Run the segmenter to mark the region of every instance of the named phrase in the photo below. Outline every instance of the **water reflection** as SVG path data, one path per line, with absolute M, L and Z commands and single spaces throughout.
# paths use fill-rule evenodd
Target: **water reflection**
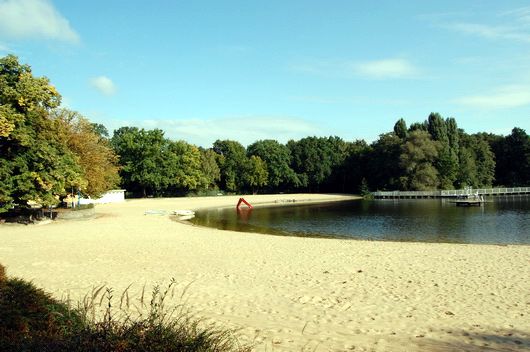
M 249 222 L 249 220 L 253 210 L 253 208 L 241 208 L 237 207 L 236 210 L 238 222 L 242 222 L 246 224 L 250 223 Z
M 279 206 L 249 209 L 244 208 L 239 211 L 232 209 L 219 209 L 197 212 L 193 222 L 200 225 L 230 230 L 266 233 L 280 235 L 317 236 L 385 240 L 432 242 L 479 243 L 519 243 L 530 244 L 530 198 L 526 196 L 492 197 L 484 207 L 458 207 L 446 200 L 388 200 L 366 201 L 362 200 L 327 204 Z

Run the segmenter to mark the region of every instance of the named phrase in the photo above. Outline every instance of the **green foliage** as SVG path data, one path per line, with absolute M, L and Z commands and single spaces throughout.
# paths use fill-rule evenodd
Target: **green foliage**
M 408 132 L 417 131 L 415 130 L 427 131 L 427 123 L 425 122 L 421 123 L 417 122 L 411 124 L 408 130 Z
M 149 306 L 139 302 L 147 313 L 133 319 L 125 306 L 122 310 L 114 307 L 113 290 L 101 288 L 94 292 L 75 308 L 54 299 L 48 294 L 23 280 L 6 278 L 2 274 L 4 269 L 0 264 L 0 349 L 4 352 L 17 352 L 21 351 L 34 352 L 46 351 L 63 352 L 108 351 L 138 352 L 143 351 L 157 352 L 168 351 L 210 351 L 214 352 L 235 351 L 250 351 L 250 346 L 240 346 L 230 331 L 217 329 L 211 326 L 200 327 L 198 320 L 194 319 L 183 309 L 166 309 L 168 295 L 174 284 L 173 280 L 163 292 L 158 286 L 154 288 Z M 94 313 L 97 304 L 106 306 L 105 314 L 100 320 Z M 122 296 L 128 296 L 127 290 Z
M 174 194 L 208 188 L 216 179 L 214 162 L 211 155 L 202 153 L 199 148 L 184 141 L 172 141 L 164 137 L 163 131 L 157 129 L 153 130 L 146 130 L 133 127 L 122 127 L 114 132 L 111 142 L 114 149 L 120 158 L 121 174 L 123 181 L 123 186 L 129 190 L 146 196 L 148 194 L 161 195 L 169 192 Z
M 254 194 L 256 194 L 258 189 L 267 185 L 268 183 L 268 178 L 269 174 L 267 170 L 267 166 L 263 160 L 258 156 L 252 155 L 248 160 L 244 171 L 243 178 L 246 185 L 251 188 Z
M 45 77 L 37 78 L 32 76 L 29 66 L 19 64 L 17 58 L 11 55 L 0 59 L 0 202 L 0 212 L 8 209 L 13 205 L 25 206 L 28 201 L 35 201 L 45 206 L 57 204 L 59 196 L 66 194 L 66 189 L 82 184 L 81 170 L 76 156 L 68 147 L 60 125 L 49 117 L 50 110 L 58 106 L 60 102 L 60 95 Z
M 205 189 L 207 190 L 211 188 L 217 188 L 217 183 L 220 179 L 221 175 L 220 169 L 217 163 L 217 154 L 211 149 L 200 149 L 200 157 L 201 161 L 200 168 L 204 179 Z
M 257 156 L 265 162 L 268 173 L 268 184 L 275 189 L 285 189 L 298 183 L 296 175 L 290 166 L 291 160 L 291 156 L 288 147 L 274 140 L 260 140 L 247 147 L 247 154 L 250 156 Z
M 419 191 L 436 189 L 438 185 L 438 174 L 436 169 L 434 168 L 433 163 L 438 156 L 438 146 L 436 142 L 431 139 L 429 134 L 423 131 L 418 130 L 410 133 L 406 142 L 402 147 L 402 152 L 400 158 L 400 165 L 404 170 L 404 174 L 401 178 L 402 187 L 406 190 L 415 190 Z
M 171 156 L 168 154 L 169 142 L 164 137 L 163 131 L 158 129 L 148 131 L 134 127 L 122 127 L 115 131 L 111 140 L 111 145 L 119 157 L 121 169 L 120 174 L 123 181 L 123 186 L 129 190 L 135 192 L 140 192 L 144 196 L 168 187 L 171 183 L 167 168 L 165 164 Z
M 476 166 L 477 168 L 477 183 L 474 187 L 491 187 L 493 183 L 495 176 L 495 162 L 493 153 L 490 148 L 488 144 L 484 139 L 474 135 L 472 137 L 473 141 L 471 145 L 469 146 L 473 152 Z
M 458 188 L 462 189 L 466 187 L 475 187 L 478 185 L 477 172 L 477 168 L 475 158 L 471 149 L 461 145 L 460 149 L 459 158 L 460 162 L 456 185 Z
M 496 161 L 497 159 L 496 175 L 497 183 L 507 186 L 526 186 L 530 185 L 530 137 L 525 130 L 516 127 L 512 129 L 511 134 L 505 137 L 493 142 L 494 146 Z
M 453 153 L 458 153 L 459 148 L 460 132 L 458 128 L 456 120 L 453 118 L 447 118 L 445 123 L 447 131 L 448 141 L 449 147 Z
M 363 179 L 368 189 L 369 187 L 369 182 L 367 181 L 368 173 L 368 165 L 371 148 L 364 140 L 357 140 L 352 143 L 349 143 L 347 157 L 344 163 L 344 171 L 346 188 L 343 191 L 350 193 L 358 193 L 362 194 L 363 190 Z
M 458 170 L 459 166 L 458 157 L 457 151 L 454 151 L 450 148 L 448 143 L 438 142 L 439 150 L 438 157 L 434 164 L 436 168 L 439 175 L 440 181 L 440 189 L 453 189 L 458 176 Z
M 92 123 L 90 124 L 94 133 L 99 136 L 99 138 L 103 139 L 107 139 L 109 138 L 109 134 L 108 130 L 103 124 L 97 123 Z
M 166 171 L 165 171 L 169 178 L 169 186 L 181 189 L 190 190 L 194 190 L 207 188 L 211 181 L 202 171 L 202 156 L 200 150 L 195 146 L 183 141 L 168 141 L 169 147 L 164 164 Z
M 370 149 L 366 154 L 367 164 L 367 171 L 365 175 L 370 185 L 371 189 L 382 190 L 388 189 L 393 190 L 399 188 L 400 184 L 399 180 L 403 173 L 400 161 L 402 140 L 393 133 L 387 133 L 379 136 L 378 140 L 371 144 Z
M 401 139 L 404 140 L 407 138 L 408 134 L 408 132 L 405 120 L 402 118 L 401 118 L 395 123 L 393 130 L 396 135 L 397 136 Z
M 427 123 L 427 130 L 431 136 L 434 141 L 439 141 L 443 143 L 448 143 L 447 127 L 445 121 L 439 113 L 432 113 L 428 116 Z
M 343 140 L 338 137 L 307 137 L 297 141 L 290 140 L 287 144 L 291 154 L 292 161 L 291 165 L 297 176 L 299 182 L 298 186 L 313 191 L 319 191 L 321 186 L 326 183 L 333 174 L 333 171 L 340 168 L 346 158 L 347 145 Z
M 221 188 L 231 192 L 241 191 L 243 188 L 245 183 L 243 177 L 245 163 L 246 164 L 247 160 L 245 147 L 238 142 L 229 140 L 217 140 L 213 146 L 213 150 L 219 155 L 218 160 L 221 176 L 220 184 Z
M 427 129 L 433 140 L 438 142 L 438 156 L 434 163 L 439 176 L 439 186 L 443 189 L 453 189 L 458 176 L 458 171 L 459 163 L 458 156 L 459 152 L 458 139 L 459 141 L 457 124 L 454 118 L 443 119 L 441 115 L 437 113 L 431 113 L 426 121 Z
M 82 181 L 79 185 L 80 190 L 85 194 L 92 197 L 99 197 L 107 191 L 111 189 L 116 188 L 120 180 L 119 178 L 118 157 L 111 148 L 108 140 L 94 131 L 94 124 L 91 123 L 79 113 L 65 109 L 57 109 L 51 112 L 52 117 L 61 127 L 61 133 L 64 137 L 69 150 L 73 152 L 76 158 L 81 170 Z

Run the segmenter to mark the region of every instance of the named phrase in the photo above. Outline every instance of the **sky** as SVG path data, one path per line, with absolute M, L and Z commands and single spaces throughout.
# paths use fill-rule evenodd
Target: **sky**
M 232 139 L 247 145 L 259 139 L 275 139 L 283 143 L 309 136 L 338 136 L 348 141 L 363 139 L 370 142 L 392 129 L 395 122 L 402 117 L 408 124 L 424 121 L 431 112 L 454 118 L 467 133 L 488 132 L 506 135 L 516 126 L 530 132 L 530 7 L 528 1 L 469 0 L 465 1 L 341 1 L 283 0 L 251 1 L 247 0 L 141 1 L 134 0 L 90 1 L 50 0 L 0 0 L 0 57 L 12 53 L 31 66 L 35 76 L 47 76 L 61 94 L 63 107 L 80 112 L 91 121 L 104 124 L 110 131 L 125 126 L 164 130 L 166 136 L 209 148 L 216 139 Z

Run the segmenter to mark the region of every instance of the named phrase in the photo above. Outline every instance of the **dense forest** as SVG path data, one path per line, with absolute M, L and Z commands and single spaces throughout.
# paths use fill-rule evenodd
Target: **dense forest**
M 33 77 L 30 66 L 21 64 L 11 55 L 0 59 L 0 211 L 32 201 L 47 205 L 55 204 L 68 193 L 78 189 L 87 196 L 98 196 L 106 190 L 117 187 L 125 188 L 132 196 L 168 196 L 192 194 L 279 192 L 328 192 L 365 193 L 376 190 L 422 190 L 501 186 L 530 186 L 530 137 L 523 129 L 515 128 L 506 136 L 484 133 L 469 134 L 459 128 L 455 117 L 444 118 L 438 113 L 430 113 L 425 121 L 407 125 L 404 119 L 399 119 L 390 131 L 381 135 L 371 144 L 363 140 L 345 141 L 339 137 L 308 137 L 283 144 L 273 139 L 259 140 L 246 147 L 234 140 L 218 140 L 209 148 L 201 148 L 181 140 L 169 140 L 160 129 L 147 130 L 135 127 L 120 127 L 110 136 L 104 125 L 92 123 L 78 113 L 60 107 L 61 96 L 45 77 Z
M 425 121 L 407 127 L 403 118 L 396 122 L 393 131 L 380 135 L 379 139 L 370 144 L 362 140 L 347 142 L 338 137 L 307 137 L 296 141 L 291 140 L 284 144 L 272 139 L 256 141 L 246 148 L 237 141 L 229 140 L 217 140 L 210 149 L 200 148 L 182 141 L 172 141 L 166 138 L 161 130 L 146 130 L 133 127 L 123 127 L 115 131 L 109 142 L 120 160 L 122 186 L 137 196 L 166 196 L 187 194 L 191 192 L 206 194 L 208 190 L 220 190 L 237 193 L 264 192 L 328 192 L 365 193 L 375 190 L 422 190 L 489 187 L 494 186 L 525 186 L 530 184 L 530 137 L 523 129 L 515 128 L 506 136 L 481 133 L 471 135 L 458 128 L 455 118 L 444 119 L 437 113 L 431 113 Z

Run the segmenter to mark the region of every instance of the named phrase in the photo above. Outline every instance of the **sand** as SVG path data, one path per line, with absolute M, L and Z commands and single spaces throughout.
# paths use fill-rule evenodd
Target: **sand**
M 206 198 L 148 199 L 97 206 L 97 218 L 88 220 L 58 221 L 45 225 L 0 225 L 0 262 L 6 266 L 9 275 L 28 279 L 58 297 L 81 298 L 95 286 L 106 284 L 119 293 L 130 285 L 131 299 L 138 295 L 144 285 L 167 284 L 171 278 L 177 279 L 179 291 L 190 285 L 182 299 L 196 315 L 229 328 L 238 328 L 241 342 L 253 342 L 257 351 L 530 351 L 530 246 L 517 246 L 406 243 L 287 237 L 224 231 L 178 223 L 163 215 L 144 215 L 145 210 L 197 209 L 207 207 L 235 206 L 238 197 L 212 197 Z M 339 200 L 341 195 L 294 195 L 244 196 L 252 203 Z

